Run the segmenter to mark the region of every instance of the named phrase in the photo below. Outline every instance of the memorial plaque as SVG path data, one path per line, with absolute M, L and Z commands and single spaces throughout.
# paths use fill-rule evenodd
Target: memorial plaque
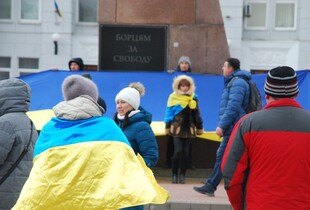
M 166 71 L 167 67 L 167 26 L 148 26 L 110 25 L 100 24 L 99 53 L 99 71 L 107 71 L 111 70 L 116 71 Z

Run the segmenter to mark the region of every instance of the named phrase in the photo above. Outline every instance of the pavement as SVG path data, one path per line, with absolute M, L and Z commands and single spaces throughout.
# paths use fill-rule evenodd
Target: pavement
M 155 172 L 155 176 L 159 184 L 168 191 L 169 191 L 171 196 L 166 204 L 158 205 L 146 205 L 144 210 L 233 210 L 229 202 L 224 186 L 223 182 L 220 183 L 214 197 L 210 197 L 206 195 L 197 192 L 192 188 L 195 186 L 201 186 L 204 184 L 202 183 L 205 178 L 200 177 L 196 177 L 200 175 L 189 173 L 190 178 L 186 178 L 186 184 L 171 184 L 171 177 L 165 176 L 159 176 L 159 174 Z

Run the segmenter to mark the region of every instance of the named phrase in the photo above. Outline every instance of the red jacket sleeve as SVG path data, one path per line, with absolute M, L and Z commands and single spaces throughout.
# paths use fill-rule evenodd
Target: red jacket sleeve
M 241 118 L 234 128 L 227 145 L 223 158 L 221 169 L 223 173 L 223 177 L 226 191 L 230 202 L 234 210 L 242 210 L 244 203 L 244 191 L 243 187 L 248 174 L 248 155 L 246 146 L 246 142 L 244 138 L 244 131 L 242 131 L 242 120 L 245 118 Z

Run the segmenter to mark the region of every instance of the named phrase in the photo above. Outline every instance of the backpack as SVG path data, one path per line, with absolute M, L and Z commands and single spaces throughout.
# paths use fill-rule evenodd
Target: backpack
M 232 85 L 232 83 L 235 79 L 240 78 L 244 79 L 248 84 L 250 89 L 250 98 L 249 103 L 246 109 L 246 113 L 249 113 L 263 109 L 262 108 L 262 98 L 260 92 L 257 87 L 255 81 L 251 82 L 247 79 L 242 77 L 235 77 L 229 82 L 230 83 L 226 86 L 230 88 Z

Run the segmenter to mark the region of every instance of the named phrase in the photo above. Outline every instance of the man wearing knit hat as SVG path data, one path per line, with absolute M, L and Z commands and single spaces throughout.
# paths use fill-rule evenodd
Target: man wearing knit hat
M 264 88 L 267 104 L 263 110 L 255 112 L 244 117 L 235 126 L 224 154 L 222 165 L 222 169 L 226 190 L 230 201 L 234 210 L 253 209 L 251 210 L 272 209 L 310 209 L 310 158 L 309 154 L 310 148 L 310 113 L 302 108 L 295 99 L 299 91 L 297 77 L 295 71 L 291 67 L 285 66 L 280 66 L 269 71 L 266 79 Z
M 177 69 L 176 71 L 179 72 L 187 73 L 191 72 L 191 61 L 189 57 L 187 56 L 181 56 L 179 59 Z

